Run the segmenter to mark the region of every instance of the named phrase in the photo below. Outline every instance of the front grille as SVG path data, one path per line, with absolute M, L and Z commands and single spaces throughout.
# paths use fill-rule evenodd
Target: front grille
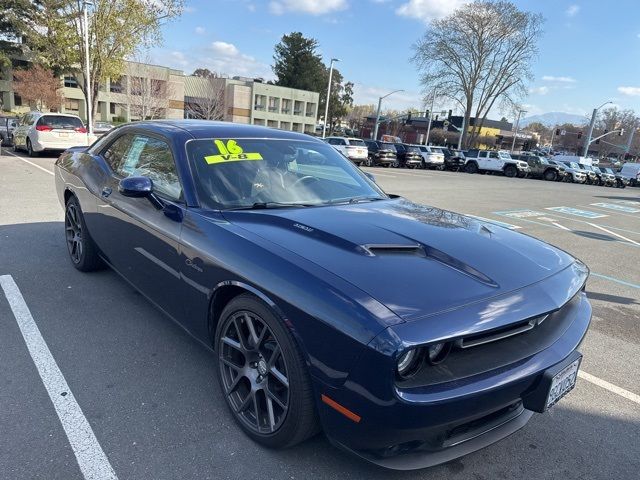
M 398 379 L 396 384 L 401 389 L 442 384 L 454 381 L 459 381 L 472 376 L 507 367 L 522 361 L 549 347 L 563 335 L 576 318 L 581 298 L 578 293 L 560 309 L 534 318 L 536 326 L 514 334 L 512 333 L 524 328 L 525 322 L 519 322 L 503 329 L 494 330 L 454 340 L 455 346 L 443 363 L 436 365 L 426 365 L 413 376 L 406 379 Z M 459 344 L 465 345 L 465 340 L 468 348 L 461 348 Z M 526 319 L 527 324 L 531 321 Z

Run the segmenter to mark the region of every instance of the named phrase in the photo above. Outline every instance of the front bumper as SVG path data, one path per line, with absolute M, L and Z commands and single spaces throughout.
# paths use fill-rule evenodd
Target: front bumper
M 359 363 L 341 389 L 330 389 L 325 386 L 319 386 L 328 396 L 355 412 L 361 417 L 358 424 L 325 405 L 321 405 L 320 414 L 326 433 L 333 443 L 375 464 L 392 469 L 406 470 L 423 468 L 449 461 L 499 441 L 524 426 L 534 413 L 525 407 L 533 396 L 538 396 L 545 371 L 564 362 L 573 360 L 589 326 L 591 315 L 591 307 L 584 293 L 580 291 L 573 318 L 568 327 L 554 343 L 536 354 L 510 365 L 481 374 L 440 384 L 404 388 L 394 384 L 392 396 L 382 393 L 383 389 L 372 384 L 377 376 L 387 373 L 378 369 L 375 355 L 369 351 Z

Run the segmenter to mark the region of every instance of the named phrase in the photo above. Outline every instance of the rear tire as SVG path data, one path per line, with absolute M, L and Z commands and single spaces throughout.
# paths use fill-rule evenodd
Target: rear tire
M 507 165 L 504 169 L 504 173 L 506 177 L 512 178 L 517 176 L 518 172 L 516 167 L 512 165 Z
M 303 357 L 294 339 L 282 322 L 266 304 L 253 295 L 246 293 L 234 298 L 222 311 L 215 338 L 216 349 L 218 356 L 218 378 L 225 399 L 236 422 L 247 435 L 261 445 L 272 448 L 288 448 L 301 442 L 319 432 L 319 426 L 311 382 Z
M 28 137 L 26 140 L 26 144 L 27 152 L 29 157 L 34 157 L 38 156 L 37 152 L 34 151 L 32 145 L 31 141 Z
M 464 169 L 466 172 L 467 173 L 474 174 L 478 172 L 478 165 L 474 162 L 470 162 L 465 165 Z
M 98 270 L 103 267 L 103 263 L 98 253 L 98 249 L 90 235 L 88 230 L 78 201 L 75 196 L 71 196 L 67 202 L 65 208 L 65 238 L 70 259 L 74 267 L 79 271 L 88 272 Z

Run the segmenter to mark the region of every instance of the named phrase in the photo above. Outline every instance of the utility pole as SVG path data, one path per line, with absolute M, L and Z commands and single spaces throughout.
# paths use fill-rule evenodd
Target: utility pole
M 551 153 L 553 146 L 553 142 L 555 134 L 557 128 L 554 126 L 552 130 L 552 134 L 550 143 L 549 152 L 550 153 Z
M 431 103 L 431 108 L 429 112 L 429 117 L 427 130 L 426 134 L 426 138 L 425 145 L 429 145 L 429 140 L 430 132 L 432 121 L 434 105 L 434 104 L 436 93 L 434 89 L 432 96 Z
M 511 148 L 510 153 L 513 153 L 515 147 L 515 143 L 518 131 L 520 118 L 522 113 L 526 113 L 526 111 L 524 110 L 519 110 L 518 113 L 516 121 L 514 134 Z
M 591 143 L 592 136 L 594 128 L 598 110 L 604 106 L 611 103 L 609 100 L 593 110 L 591 119 L 587 136 L 583 151 L 583 155 L 584 157 L 588 156 L 588 150 Z
M 386 95 L 379 97 L 379 99 L 376 116 L 376 120 L 374 128 L 373 136 L 373 140 L 377 140 L 379 123 L 380 119 L 381 107 L 381 103 L 383 99 L 393 94 L 394 93 L 402 92 L 405 90 L 400 89 L 389 93 Z
M 465 130 L 465 112 L 463 112 L 462 119 L 462 126 L 461 126 L 457 149 L 460 150 L 462 149 L 462 141 Z
M 87 131 L 88 143 L 90 143 L 90 139 L 93 132 L 92 92 L 91 87 L 90 73 L 89 56 L 89 32 L 88 15 L 87 11 L 89 5 L 93 5 L 92 1 L 85 0 L 83 3 L 84 29 L 85 62 L 86 97 L 87 105 L 86 104 L 88 128 Z
M 329 79 L 328 83 L 327 94 L 325 102 L 325 112 L 322 137 L 324 140 L 326 133 L 326 125 L 327 125 L 329 105 L 331 88 L 332 78 L 332 74 L 334 62 L 341 61 L 338 59 L 332 57 L 330 64 Z

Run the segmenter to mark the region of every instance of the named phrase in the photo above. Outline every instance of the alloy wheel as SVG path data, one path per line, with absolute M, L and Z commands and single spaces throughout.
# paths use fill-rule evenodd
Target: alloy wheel
M 263 435 L 273 434 L 278 430 L 286 418 L 289 407 L 289 384 L 288 369 L 280 344 L 270 328 L 259 316 L 249 311 L 239 311 L 232 315 L 221 333 L 219 344 L 219 365 L 225 394 L 236 416 L 255 433 Z
M 73 203 L 69 203 L 65 213 L 65 231 L 68 250 L 72 260 L 76 264 L 80 263 L 83 251 L 82 228 L 79 213 L 77 207 Z

